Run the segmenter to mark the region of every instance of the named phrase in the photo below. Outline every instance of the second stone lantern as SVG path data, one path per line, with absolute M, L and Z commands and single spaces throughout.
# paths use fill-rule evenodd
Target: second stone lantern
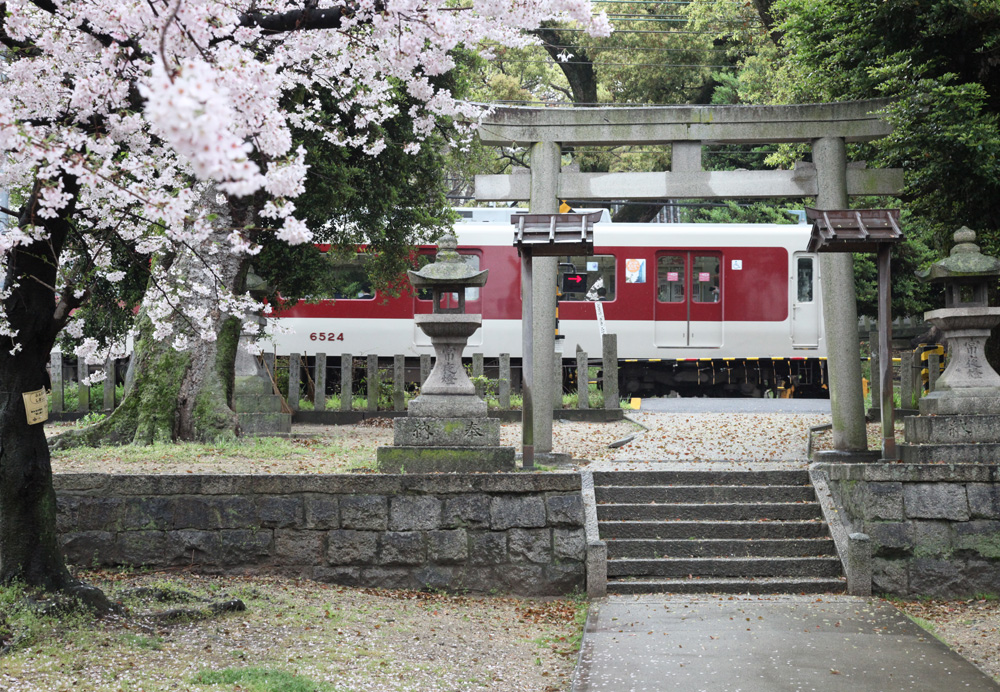
M 432 472 L 513 471 L 515 467 L 514 447 L 499 447 L 500 421 L 487 417 L 487 403 L 478 397 L 462 363 L 462 354 L 469 338 L 482 324 L 482 315 L 465 313 L 465 288 L 482 288 L 487 282 L 488 270 L 478 270 L 469 266 L 457 251 L 457 238 L 449 233 L 440 240 L 435 260 L 418 271 L 407 272 L 415 290 L 431 290 L 434 312 L 415 316 L 416 325 L 429 336 L 435 352 L 434 365 L 418 396 L 409 403 L 407 417 L 396 419 L 394 426 L 394 446 L 377 448 L 377 463 L 379 470 L 385 472 Z
M 929 269 L 916 274 L 923 280 L 943 283 L 945 290 L 945 308 L 926 312 L 924 319 L 940 329 L 948 343 L 949 359 L 948 366 L 935 384 L 935 391 L 920 400 L 920 412 L 924 415 L 971 414 L 1000 414 L 1000 378 L 987 361 L 985 354 L 985 343 L 993 327 L 1000 323 L 1000 308 L 988 307 L 988 287 L 1000 276 L 1000 260 L 980 253 L 980 248 L 975 243 L 975 232 L 964 227 L 954 233 L 955 244 L 948 257 L 931 265 Z

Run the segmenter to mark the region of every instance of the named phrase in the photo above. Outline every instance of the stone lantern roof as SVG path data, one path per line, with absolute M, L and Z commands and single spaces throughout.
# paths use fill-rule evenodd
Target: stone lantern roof
M 975 231 L 963 226 L 953 236 L 955 244 L 948 257 L 934 263 L 927 269 L 916 272 L 917 277 L 923 281 L 974 280 L 985 280 L 989 277 L 1000 275 L 1000 259 L 982 254 L 978 245 L 974 243 L 976 236 Z
M 443 236 L 438 243 L 438 251 L 433 262 L 416 271 L 411 270 L 407 272 L 412 285 L 416 288 L 444 288 L 483 287 L 487 281 L 489 270 L 476 270 L 470 267 L 457 251 L 457 237 L 450 233 Z

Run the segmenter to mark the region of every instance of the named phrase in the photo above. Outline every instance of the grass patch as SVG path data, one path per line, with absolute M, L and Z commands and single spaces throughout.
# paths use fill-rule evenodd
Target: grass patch
M 198 673 L 192 680 L 195 685 L 237 685 L 246 692 L 333 692 L 344 688 L 338 688 L 281 670 L 264 668 L 230 668 L 225 670 L 213 671 L 206 670 Z
M 157 463 L 193 468 L 210 465 L 243 466 L 243 472 L 264 473 L 271 471 L 269 466 L 275 463 L 293 467 L 297 472 L 329 473 L 374 468 L 375 455 L 373 446 L 355 444 L 350 440 L 328 435 L 309 439 L 266 437 L 248 437 L 213 443 L 157 443 L 147 446 L 126 445 L 91 448 L 87 447 L 56 451 L 52 455 L 53 463 L 70 462 L 78 466 L 92 463 L 117 465 L 123 471 L 149 463 Z
M 71 642 L 92 640 L 95 632 L 93 628 L 95 619 L 92 613 L 68 600 L 62 600 L 15 583 L 7 586 L 0 586 L 0 652 L 9 653 L 41 645 L 51 647 L 51 657 L 59 658 L 61 653 L 60 641 Z

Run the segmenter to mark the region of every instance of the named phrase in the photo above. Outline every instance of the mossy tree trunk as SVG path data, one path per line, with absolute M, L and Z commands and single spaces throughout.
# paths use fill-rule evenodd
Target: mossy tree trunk
M 62 434 L 54 443 L 55 448 L 109 444 L 147 445 L 157 442 L 190 441 L 210 442 L 238 437 L 238 419 L 232 408 L 235 356 L 241 328 L 241 322 L 219 307 L 244 285 L 248 263 L 244 257 L 230 253 L 227 237 L 251 211 L 230 202 L 227 208 L 217 210 L 216 230 L 199 244 L 175 255 L 159 258 L 154 266 L 146 301 L 138 317 L 138 334 L 134 342 L 130 384 L 121 405 L 107 418 L 91 427 Z M 173 308 L 165 320 L 173 330 L 159 339 L 148 312 L 167 296 Z M 182 351 L 174 347 L 177 336 L 187 339 L 188 347 Z

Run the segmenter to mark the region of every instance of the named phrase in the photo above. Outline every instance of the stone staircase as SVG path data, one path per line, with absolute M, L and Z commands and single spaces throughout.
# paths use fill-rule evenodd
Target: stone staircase
M 840 561 L 806 470 L 752 471 L 594 471 L 593 476 L 600 539 L 607 543 L 608 594 L 625 594 L 659 592 L 684 593 L 711 592 L 738 593 L 818 593 L 843 592 L 846 586 Z

